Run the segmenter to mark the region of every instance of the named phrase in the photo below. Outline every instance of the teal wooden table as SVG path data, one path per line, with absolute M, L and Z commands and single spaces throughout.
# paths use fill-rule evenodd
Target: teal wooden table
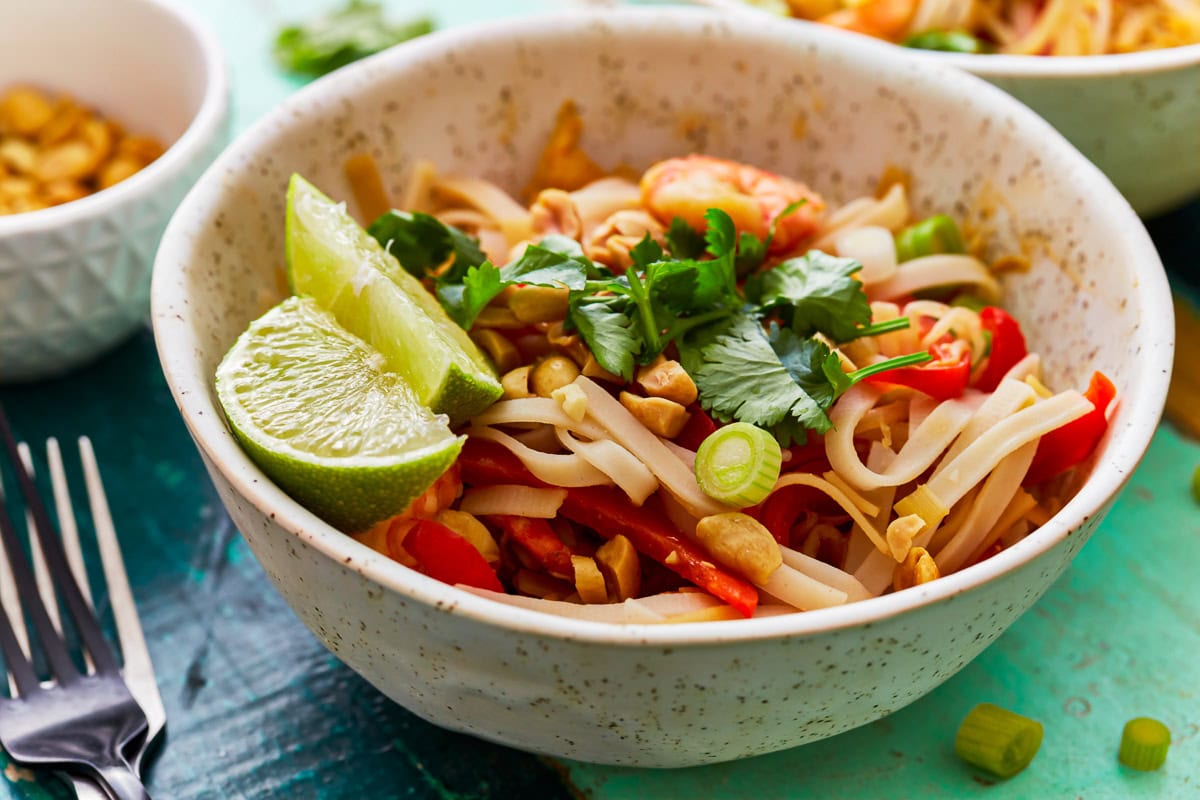
M 94 437 L 169 716 L 169 737 L 148 781 L 157 798 L 546 798 L 918 798 L 1200 798 L 1200 656 L 1200 509 L 1190 497 L 1189 477 L 1200 460 L 1200 447 L 1164 426 L 1115 509 L 1066 574 L 1039 603 L 980 657 L 934 693 L 884 720 L 815 745 L 735 763 L 678 771 L 629 770 L 544 760 L 434 728 L 393 705 L 327 653 L 291 614 L 267 581 L 219 505 L 165 387 L 147 329 L 96 364 L 61 380 L 0 390 L 0 397 L 24 439 Z M 329 3 L 315 0 L 189 0 L 212 23 L 227 50 L 234 88 L 234 130 L 244 127 L 300 85 L 277 72 L 268 54 L 271 32 L 287 19 L 304 16 Z M 1046 741 L 1032 767 L 1011 781 L 994 783 L 960 765 L 951 752 L 954 729 L 966 710 L 980 701 L 994 701 L 1043 721 Z M 1124 720 L 1144 714 L 1167 722 L 1175 740 L 1165 769 L 1138 775 L 1118 766 L 1115 753 Z M 1178 288 L 1200 280 L 1200 203 L 1150 224 Z M 394 15 L 433 8 L 443 26 L 556 6 L 554 0 L 455 0 L 446 4 L 390 2 Z M 32 784 L 10 768 L 0 798 L 65 797 L 57 786 Z

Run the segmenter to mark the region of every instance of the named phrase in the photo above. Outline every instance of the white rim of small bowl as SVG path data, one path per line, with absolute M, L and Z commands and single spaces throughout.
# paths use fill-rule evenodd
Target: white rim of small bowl
M 1128 53 L 1081 56 L 1045 56 L 1006 54 L 968 54 L 906 48 L 891 42 L 825 25 L 811 20 L 781 17 L 741 0 L 689 0 L 694 3 L 727 13 L 748 13 L 815 27 L 833 36 L 853 36 L 885 47 L 896 48 L 915 57 L 931 59 L 988 78 L 1021 77 L 1049 79 L 1063 77 L 1107 77 L 1130 74 L 1147 74 L 1200 64 L 1200 44 L 1195 44 Z
M 1135 213 L 1107 179 L 1044 120 L 998 89 L 971 75 L 927 63 L 918 63 L 854 36 L 828 38 L 802 27 L 779 28 L 768 19 L 717 17 L 702 9 L 641 9 L 613 11 L 569 11 L 461 28 L 432 34 L 331 74 L 294 94 L 238 137 L 188 194 L 170 223 L 157 257 L 152 292 L 154 330 L 163 370 L 181 414 L 203 452 L 245 500 L 272 521 L 306 541 L 332 561 L 393 592 L 435 608 L 517 632 L 569 640 L 629 646 L 700 646 L 731 642 L 802 636 L 874 623 L 961 594 L 1030 562 L 1071 534 L 1122 488 L 1148 447 L 1161 415 L 1171 368 L 1174 332 L 1169 289 L 1157 252 Z M 916 588 L 834 608 L 746 620 L 673 624 L 615 624 L 569 619 L 496 602 L 431 579 L 380 554 L 326 524 L 278 488 L 253 463 L 233 439 L 214 400 L 211 376 L 191 375 L 199 342 L 178 315 L 188 303 L 179 266 L 186 256 L 180 250 L 191 241 L 187 217 L 212 213 L 219 178 L 295 107 L 336 96 L 354 83 L 356 71 L 395 69 L 448 49 L 469 53 L 473 41 L 536 32 L 551 38 L 576 35 L 598 24 L 653 35 L 669 25 L 671 32 L 695 33 L 717 23 L 745 38 L 818 44 L 858 59 L 926 71 L 936 90 L 990 97 L 999 108 L 1039 134 L 1044 146 L 1073 163 L 1079 192 L 1103 198 L 1127 218 L 1129 244 L 1143 269 L 1135 288 L 1147 313 L 1141 323 L 1146 345 L 1142 370 L 1120 401 L 1141 414 L 1110 434 L 1106 458 L 1097 464 L 1087 483 L 1057 515 L 1023 541 L 977 565 Z
M 121 182 L 77 200 L 40 210 L 0 216 L 0 236 L 41 232 L 74 224 L 84 219 L 106 213 L 110 207 L 133 198 L 151 185 L 164 179 L 184 168 L 209 143 L 226 116 L 229 98 L 228 78 L 222 50 L 215 35 L 205 21 L 194 12 L 178 3 L 165 0 L 132 0 L 157 9 L 179 20 L 199 44 L 204 64 L 205 88 L 199 109 L 181 135 L 153 162 Z

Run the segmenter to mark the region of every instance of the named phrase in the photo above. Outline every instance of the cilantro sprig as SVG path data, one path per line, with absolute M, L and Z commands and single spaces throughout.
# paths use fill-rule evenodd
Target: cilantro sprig
M 709 208 L 703 234 L 676 218 L 663 235 L 664 246 L 648 235 L 630 251 L 631 266 L 619 276 L 587 259 L 576 241 L 554 235 L 528 247 L 522 256 L 500 268 L 489 262 L 472 237 L 427 215 L 390 212 L 371 225 L 369 232 L 413 274 L 431 283 L 438 298 L 453 319 L 468 330 L 480 313 L 507 285 L 559 286 L 570 290 L 566 327 L 577 332 L 602 368 L 629 381 L 639 363 L 646 364 L 673 345 L 697 386 L 702 406 L 722 421 L 741 420 L 771 430 L 783 444 L 804 440 L 809 430 L 822 434 L 832 426 L 827 413 L 838 397 L 857 382 L 876 373 L 929 360 L 927 352 L 903 356 L 847 373 L 826 341 L 841 342 L 907 327 L 907 318 L 871 324 L 871 308 L 856 275 L 862 264 L 816 251 L 764 267 L 775 232 L 774 222 L 765 240 L 736 228 L 728 213 Z

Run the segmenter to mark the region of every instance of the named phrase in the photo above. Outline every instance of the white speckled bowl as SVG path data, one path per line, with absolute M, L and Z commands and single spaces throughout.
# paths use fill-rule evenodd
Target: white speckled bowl
M 910 56 L 966 70 L 993 83 L 1034 109 L 1103 170 L 1141 215 L 1149 217 L 1171 209 L 1200 194 L 1200 44 L 1137 53 L 1078 57 L 1050 57 L 1007 55 L 977 55 L 900 49 Z M 742 15 L 778 17 L 741 0 L 690 0 L 695 3 Z M 814 26 L 833 36 L 854 35 L 806 21 L 792 20 L 795 25 Z
M 1035 114 L 982 81 L 849 38 L 824 36 L 809 28 L 682 9 L 554 16 L 437 34 L 342 71 L 299 93 L 240 138 L 204 176 L 176 213 L 160 248 L 152 293 L 155 331 L 167 379 L 225 505 L 273 582 L 299 616 L 334 653 L 399 704 L 438 724 L 537 752 L 599 762 L 678 767 L 789 748 L 872 721 L 922 696 L 976 656 L 1043 593 L 1081 547 L 1146 449 L 1162 408 L 1172 352 L 1171 305 L 1161 263 L 1136 215 L 1102 175 Z M 347 155 L 366 148 L 380 160 L 397 194 L 416 158 L 431 158 L 444 169 L 485 175 L 515 189 L 525 183 L 562 100 L 577 100 L 585 122 L 585 146 L 602 164 L 645 166 L 659 157 L 698 150 L 745 160 L 805 178 L 837 200 L 868 191 L 889 162 L 913 167 L 917 209 L 965 211 L 988 186 L 1013 202 L 1012 234 L 1038 235 L 1061 262 L 1037 255 L 1031 271 L 1009 282 L 1010 304 L 1047 360 L 1056 386 L 1082 386 L 1097 366 L 1113 377 L 1121 403 L 1090 481 L 1062 512 L 1027 540 L 982 564 L 914 590 L 825 611 L 745 621 L 667 626 L 585 624 L 503 606 L 426 578 L 339 534 L 287 497 L 248 460 L 225 427 L 213 395 L 212 376 L 221 356 L 248 323 L 279 298 L 285 183 L 296 169 L 339 198 L 349 194 L 340 166 Z
M 185 8 L 163 0 L 40 0 L 0 14 L 0 95 L 11 83 L 31 84 L 53 93 L 66 92 L 133 132 L 149 134 L 170 147 L 158 160 L 127 180 L 81 200 L 36 212 L 0 216 L 0 382 L 28 381 L 61 373 L 92 359 L 122 340 L 145 320 L 149 306 L 149 287 L 155 249 L 170 217 L 187 190 L 227 143 L 227 79 L 218 43 L 206 26 Z

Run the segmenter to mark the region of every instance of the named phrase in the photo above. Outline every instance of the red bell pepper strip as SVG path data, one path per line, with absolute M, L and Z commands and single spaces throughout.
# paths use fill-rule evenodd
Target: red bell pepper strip
M 717 430 L 718 426 L 714 420 L 702 409 L 697 404 L 689 409 L 690 416 L 678 435 L 674 439 L 675 444 L 693 451 L 698 450 L 701 443 L 710 435 Z
M 775 491 L 761 504 L 745 512 L 759 520 L 781 545 L 790 546 L 791 532 L 802 514 L 809 510 L 832 511 L 828 506 L 831 502 L 825 494 L 809 486 L 792 485 Z
M 948 400 L 962 397 L 970 378 L 971 364 L 970 348 L 961 340 L 957 342 L 936 343 L 929 348 L 934 360 L 915 366 L 900 367 L 871 375 L 864 380 L 877 385 L 896 385 L 908 387 L 938 400 Z
M 524 465 L 516 455 L 499 443 L 468 436 L 456 463 L 461 467 L 461 480 L 467 485 L 517 484 L 536 487 L 545 487 L 549 485 L 534 476 Z
M 501 515 L 495 515 L 488 517 L 501 527 L 537 563 L 546 571 L 558 577 L 570 580 L 574 580 L 574 569 L 571 559 L 571 551 L 554 532 L 546 520 L 522 517 Z
M 417 521 L 404 538 L 403 547 L 417 561 L 419 570 L 428 576 L 452 585 L 459 584 L 500 592 L 505 591 L 493 569 L 475 547 L 465 538 L 448 527 L 429 519 L 422 519 Z
M 727 572 L 712 562 L 709 556 L 696 545 L 681 536 L 659 505 L 657 498 L 652 497 L 641 507 L 635 507 L 624 493 L 613 487 L 582 487 L 569 489 L 560 513 L 567 518 L 591 528 L 607 538 L 623 533 L 638 552 L 660 563 L 698 587 L 727 603 L 746 617 L 752 616 L 758 602 L 758 593 L 751 584 Z
M 1025 338 L 1017 321 L 1002 309 L 994 306 L 987 306 L 981 310 L 979 314 L 982 327 L 991 334 L 991 344 L 986 364 L 975 385 L 980 391 L 990 392 L 994 391 L 1005 374 L 1028 355 Z
M 1025 485 L 1036 485 L 1052 478 L 1081 463 L 1090 456 L 1107 429 L 1106 411 L 1117 394 L 1114 385 L 1102 372 L 1093 372 L 1085 397 L 1094 405 L 1092 411 L 1044 435 L 1039 442 L 1033 461 L 1024 481 Z

